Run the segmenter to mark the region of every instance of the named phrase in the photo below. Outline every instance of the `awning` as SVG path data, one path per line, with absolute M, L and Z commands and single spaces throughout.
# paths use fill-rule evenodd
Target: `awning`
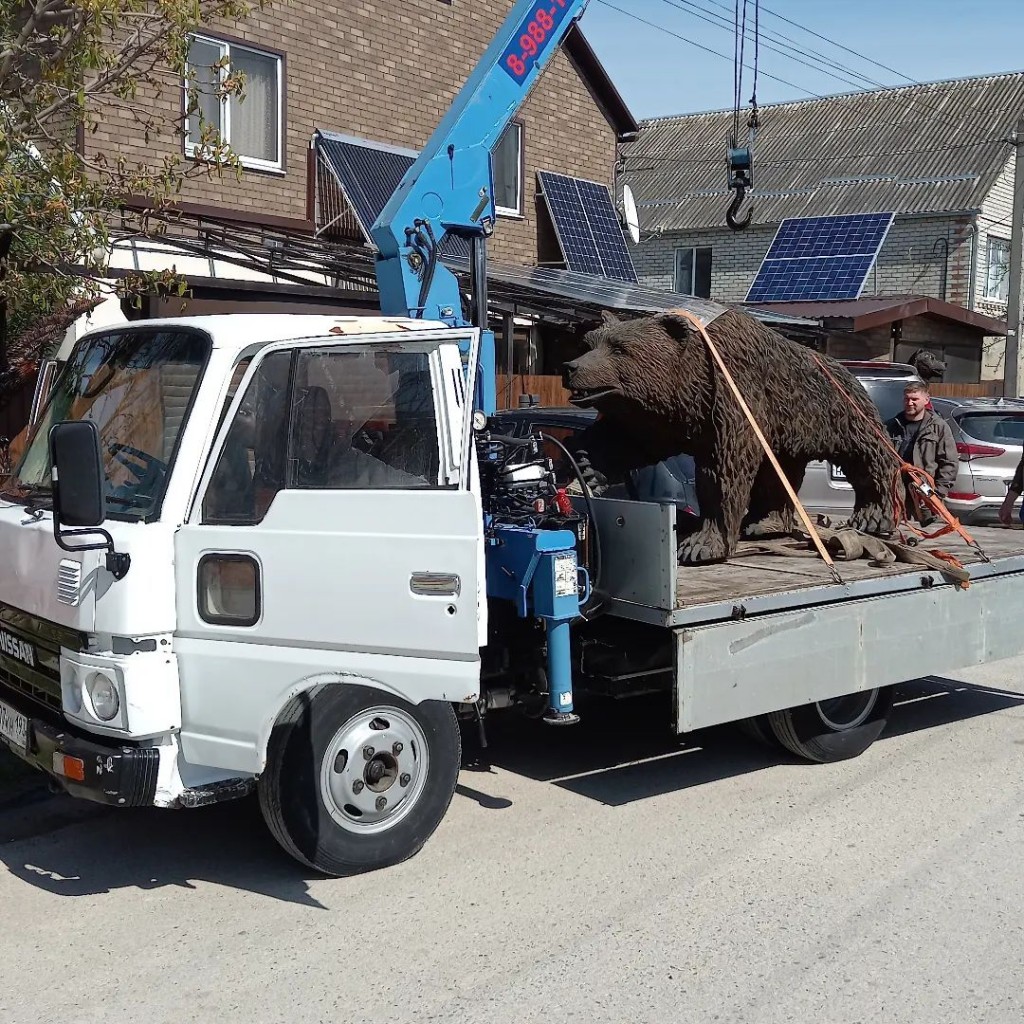
M 555 268 L 530 267 L 488 262 L 489 299 L 492 308 L 537 316 L 545 319 L 571 323 L 600 319 L 602 310 L 635 315 L 653 314 L 679 308 L 686 309 L 707 324 L 732 307 L 706 299 L 673 292 L 657 290 L 612 279 Z M 744 311 L 771 326 L 789 326 L 813 331 L 821 328 L 818 320 L 765 310 L 750 309 Z M 464 261 L 447 260 L 447 264 L 460 276 L 468 279 L 468 266 Z
M 375 290 L 373 247 L 364 244 L 309 237 L 308 233 L 275 228 L 271 234 L 253 225 L 220 220 L 181 209 L 168 219 L 167 232 L 158 239 L 119 238 L 114 241 L 111 270 L 131 271 L 173 268 L 191 280 L 249 281 L 256 288 L 260 283 L 359 291 L 369 297 Z M 539 318 L 566 326 L 597 320 L 604 309 L 629 315 L 643 315 L 683 307 L 707 323 L 731 307 L 709 300 L 559 268 L 524 266 L 488 261 L 489 300 L 492 312 Z M 752 316 L 791 335 L 820 331 L 820 320 L 812 315 L 803 317 L 787 310 L 748 309 Z M 463 291 L 469 291 L 469 261 L 457 256 L 443 256 L 445 264 L 459 276 Z
M 1006 321 L 992 318 L 965 307 L 928 296 L 914 295 L 895 295 L 891 296 L 869 296 L 847 301 L 793 302 L 763 303 L 747 306 L 747 311 L 756 316 L 767 312 L 787 316 L 807 317 L 821 322 L 826 329 L 836 329 L 860 332 L 917 316 L 925 315 L 970 327 L 986 335 L 1005 335 L 1008 331 Z

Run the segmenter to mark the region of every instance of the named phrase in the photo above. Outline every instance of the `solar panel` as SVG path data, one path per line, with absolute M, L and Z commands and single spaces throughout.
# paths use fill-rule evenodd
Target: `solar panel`
M 869 214 L 787 219 L 782 222 L 746 297 L 747 302 L 809 301 L 853 299 L 858 297 L 891 225 L 894 213 Z
M 320 131 L 318 135 L 318 146 L 332 171 L 367 240 L 370 241 L 370 229 L 418 155 L 416 151 L 387 146 L 336 134 Z M 467 239 L 445 234 L 440 243 L 440 255 L 469 258 L 470 248 Z
M 544 196 L 567 267 L 571 271 L 590 274 L 634 283 L 638 280 L 608 188 L 603 184 L 540 170 L 538 175 Z

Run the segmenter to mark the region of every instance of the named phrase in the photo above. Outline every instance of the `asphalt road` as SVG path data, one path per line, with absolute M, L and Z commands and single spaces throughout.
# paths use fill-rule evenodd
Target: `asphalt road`
M 653 705 L 617 708 L 567 732 L 510 726 L 493 732 L 489 763 L 466 770 L 447 819 L 419 856 L 395 869 L 347 880 L 323 880 L 287 859 L 263 830 L 252 803 L 188 812 L 108 812 L 30 794 L 0 812 L 0 1018 L 5 1022 L 268 1022 L 522 1024 L 537 1021 L 754 1024 L 1006 1024 L 1024 1019 L 1024 782 L 1024 658 L 945 680 L 905 686 L 888 731 L 863 757 L 837 766 L 810 766 L 776 756 L 721 728 L 679 743 L 660 732 L 663 710 Z

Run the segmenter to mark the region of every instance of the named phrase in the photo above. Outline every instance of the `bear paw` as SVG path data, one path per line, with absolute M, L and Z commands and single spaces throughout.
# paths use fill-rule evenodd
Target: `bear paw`
M 787 521 L 787 517 L 777 512 L 772 512 L 759 520 L 745 524 L 742 530 L 742 536 L 747 539 L 751 539 L 778 536 L 784 536 L 792 532 L 792 523 Z
M 706 520 L 697 530 L 682 540 L 677 549 L 678 560 L 679 564 L 697 564 L 724 560 L 727 556 L 726 543 L 717 524 Z
M 860 509 L 855 511 L 848 521 L 847 525 L 861 532 L 876 536 L 888 536 L 896 528 L 892 514 L 877 504 L 869 504 Z

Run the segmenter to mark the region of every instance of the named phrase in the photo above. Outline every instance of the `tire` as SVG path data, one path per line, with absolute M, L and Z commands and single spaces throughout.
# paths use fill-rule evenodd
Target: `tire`
M 333 877 L 355 874 L 395 865 L 416 854 L 439 825 L 453 797 L 461 762 L 460 732 L 451 704 L 432 700 L 415 706 L 393 695 L 364 686 L 336 685 L 297 696 L 283 710 L 269 739 L 266 768 L 258 782 L 260 807 L 267 826 L 283 849 L 298 861 Z
M 737 728 L 748 738 L 765 747 L 778 750 L 780 743 L 771 728 L 768 715 L 759 715 L 754 717 L 741 720 L 736 723 Z
M 894 687 L 890 686 L 771 713 L 767 717 L 772 733 L 783 746 L 798 756 L 817 763 L 830 763 L 859 756 L 877 739 L 885 728 L 894 698 Z

